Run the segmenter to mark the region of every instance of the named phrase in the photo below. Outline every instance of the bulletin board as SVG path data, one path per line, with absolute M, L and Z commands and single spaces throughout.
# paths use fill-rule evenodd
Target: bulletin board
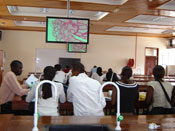
M 73 53 L 68 53 L 67 50 L 55 49 L 41 48 L 37 48 L 36 51 L 36 61 L 35 72 L 42 72 L 45 67 L 48 66 L 54 66 L 54 65 L 59 63 L 59 58 L 75 58 L 75 54 Z

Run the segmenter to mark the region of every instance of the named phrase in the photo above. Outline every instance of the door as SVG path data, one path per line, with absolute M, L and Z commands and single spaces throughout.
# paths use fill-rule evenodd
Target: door
M 2 78 L 3 66 L 3 50 L 0 50 L 0 84 L 1 86 Z
M 145 65 L 145 75 L 151 76 L 152 74 L 153 76 L 152 70 L 153 72 L 153 68 L 155 67 L 156 64 L 157 66 L 157 57 L 155 56 L 146 56 Z
M 159 52 L 158 48 L 146 47 L 145 50 L 145 75 L 151 76 L 152 74 L 153 76 L 152 70 L 153 72 L 153 67 L 154 69 L 155 65 L 158 65 L 158 56 Z

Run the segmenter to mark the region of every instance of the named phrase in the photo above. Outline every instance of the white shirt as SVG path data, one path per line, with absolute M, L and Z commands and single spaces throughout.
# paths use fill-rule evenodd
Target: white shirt
M 65 83 L 66 79 L 66 76 L 65 72 L 61 71 L 57 71 L 55 76 L 53 80 L 57 82 L 64 83 Z
M 165 95 L 159 82 L 157 81 L 152 81 L 148 82 L 148 85 L 153 87 L 154 88 L 153 101 L 152 106 L 154 107 L 158 107 L 171 108 L 171 107 L 168 101 L 167 100 Z M 172 83 L 167 82 L 163 81 L 165 82 L 161 82 L 165 89 L 170 99 L 171 99 L 171 98 L 173 87 L 171 84 Z
M 59 103 L 59 99 L 61 103 L 64 103 L 66 99 L 65 98 L 65 94 L 63 89 L 63 85 L 60 83 L 55 83 L 57 87 L 57 92 L 56 101 L 55 98 L 54 88 L 52 86 L 52 97 L 51 97 L 47 99 L 43 99 L 41 96 L 42 91 L 42 87 L 39 88 L 39 92 L 38 95 L 39 93 L 38 102 L 38 111 L 41 117 L 42 116 L 58 116 L 59 114 L 59 109 L 58 111 Z M 27 103 L 28 102 L 31 102 L 35 97 L 35 92 L 36 88 L 39 83 L 36 83 L 32 88 L 32 89 L 28 94 L 26 98 Z
M 67 93 L 68 101 L 73 102 L 74 111 L 74 115 L 77 116 L 102 116 L 104 115 L 103 108 L 105 107 L 106 103 L 103 93 L 101 89 L 101 86 L 99 82 L 88 77 L 85 73 L 82 73 L 77 76 L 74 76 L 70 78 L 69 83 L 70 81 L 69 87 Z
M 96 72 L 92 74 L 91 78 L 96 80 L 100 82 L 102 84 L 104 79 L 106 76 L 106 74 L 104 74 L 101 76 L 99 76 Z

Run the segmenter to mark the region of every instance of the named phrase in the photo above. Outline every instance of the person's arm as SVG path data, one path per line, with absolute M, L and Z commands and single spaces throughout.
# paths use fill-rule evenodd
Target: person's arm
M 8 74 L 7 79 L 8 85 L 9 83 L 9 88 L 16 94 L 20 96 L 27 95 L 27 93 L 31 90 L 27 89 L 23 89 L 19 83 L 16 77 L 16 76 L 11 73 L 12 74 Z
M 64 103 L 66 101 L 65 94 L 63 89 L 63 85 L 61 83 L 60 85 L 59 89 L 60 87 L 60 92 L 57 93 L 60 93 L 59 99 L 61 103 Z
M 24 89 L 28 89 L 30 87 L 26 84 L 24 84 L 20 86 Z
M 26 98 L 26 102 L 31 102 L 35 97 L 35 92 L 37 84 L 35 84 L 32 88 L 30 92 L 28 94 Z

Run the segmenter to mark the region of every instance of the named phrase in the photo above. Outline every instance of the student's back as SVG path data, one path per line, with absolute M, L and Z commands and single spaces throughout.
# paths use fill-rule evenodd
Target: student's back
M 121 113 L 134 113 L 134 102 L 135 102 L 138 90 L 138 86 L 136 82 L 135 82 L 131 84 L 126 84 L 122 82 L 118 82 L 120 81 L 116 82 L 116 83 L 119 87 L 120 91 L 120 105 L 121 105 L 120 107 Z
M 38 111 L 41 116 L 58 116 L 59 114 L 59 100 L 62 103 L 66 102 L 65 101 L 65 94 L 63 89 L 63 85 L 60 83 L 55 83 L 55 84 L 57 88 L 57 95 L 55 100 L 55 91 L 53 87 L 49 84 L 48 83 L 44 83 L 39 89 L 38 106 Z M 47 66 L 44 70 L 44 79 L 52 81 L 55 75 L 55 71 L 56 72 L 54 68 L 50 66 Z M 36 83 L 28 95 L 27 94 L 26 100 L 27 102 L 31 102 L 35 97 L 35 92 L 36 88 L 39 83 Z
M 68 101 L 72 101 L 73 103 L 74 111 L 74 115 L 79 116 L 102 116 L 104 115 L 103 110 L 106 104 L 104 96 L 102 92 L 100 83 L 99 82 L 88 77 L 85 73 L 81 72 L 80 72 L 75 76 L 71 77 L 69 82 L 70 82 L 67 94 L 68 98 Z M 74 76 L 74 70 L 73 68 L 72 73 Z
M 121 76 L 121 81 L 116 82 L 116 83 L 119 87 L 120 91 L 120 108 L 121 113 L 134 113 L 134 103 L 136 99 L 138 94 L 137 95 L 138 91 L 138 85 L 137 83 L 132 81 L 133 80 L 130 80 L 131 75 L 132 77 L 132 69 L 130 67 L 126 66 L 122 69 Z M 114 92 L 112 96 L 115 101 L 113 101 L 113 104 L 116 104 L 116 90 L 113 90 Z

